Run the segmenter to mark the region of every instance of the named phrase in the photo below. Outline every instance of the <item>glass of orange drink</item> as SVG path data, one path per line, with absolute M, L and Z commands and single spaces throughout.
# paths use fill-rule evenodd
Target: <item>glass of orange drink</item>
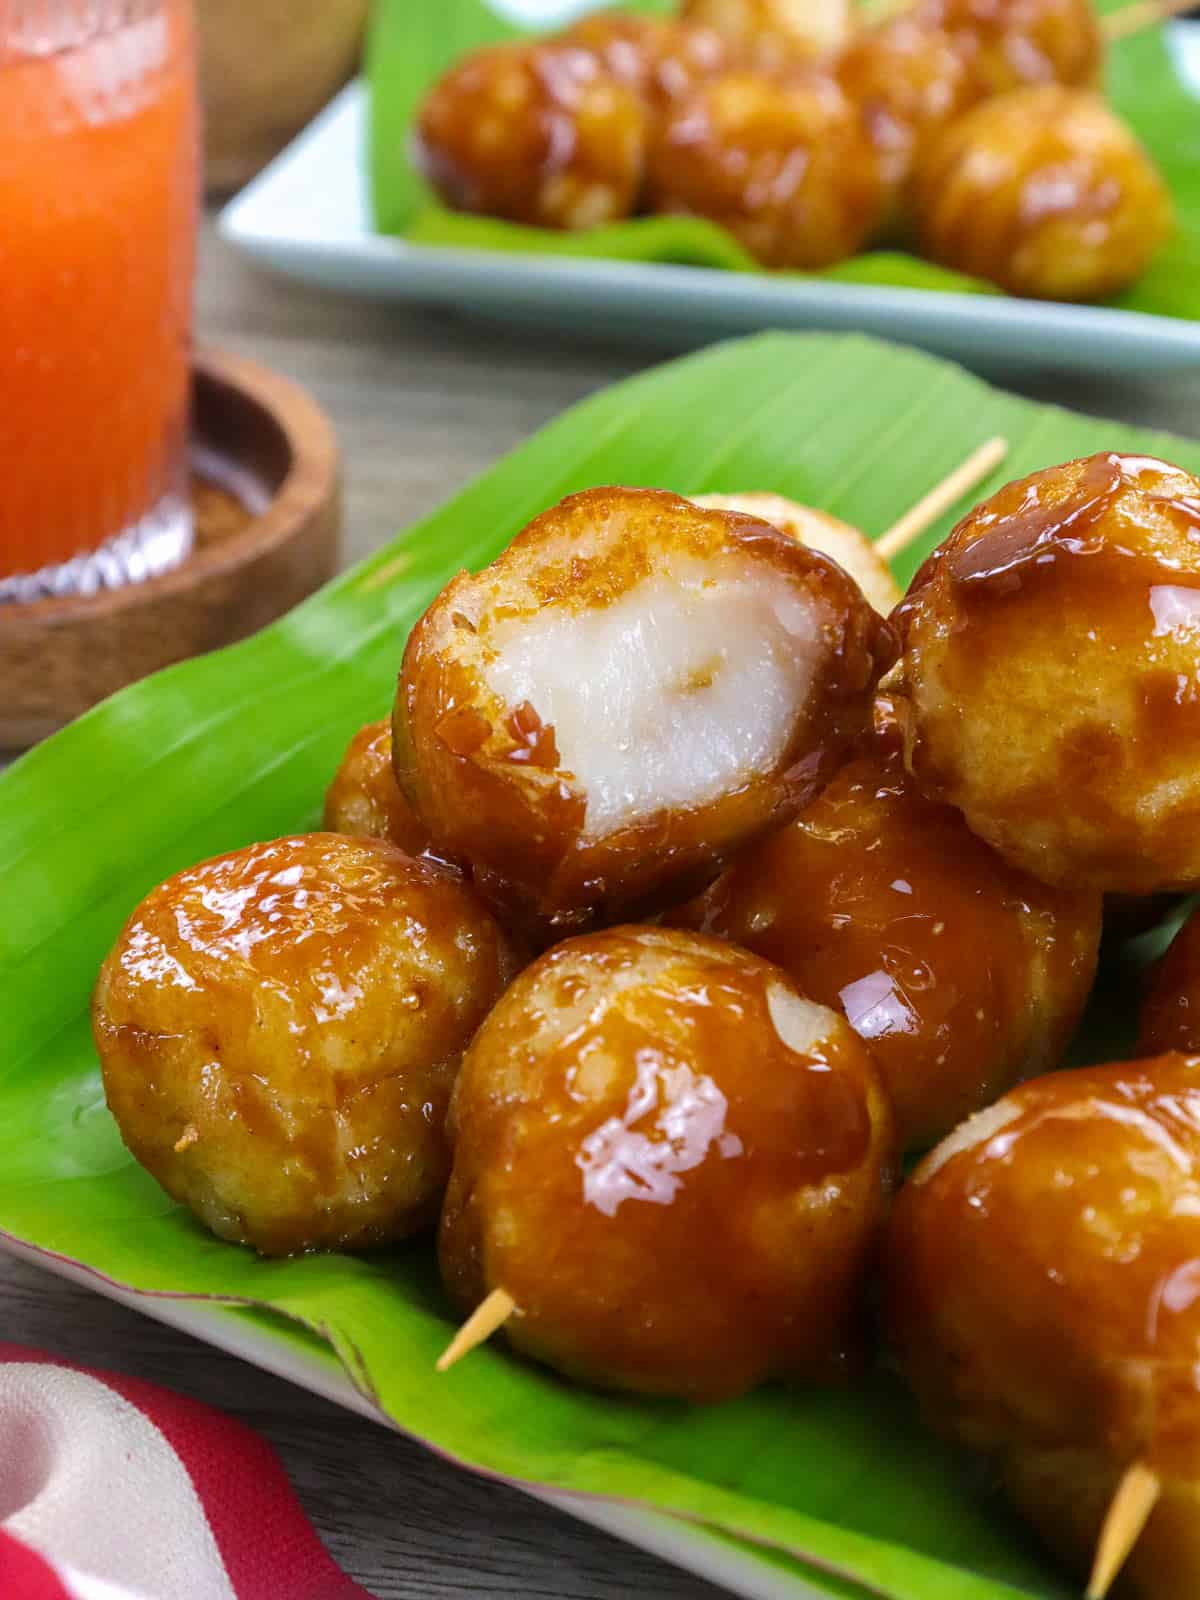
M 185 559 L 191 540 L 187 471 L 191 304 L 199 186 L 194 48 L 188 0 L 0 0 L 0 602 L 26 601 L 120 585 L 157 574 Z

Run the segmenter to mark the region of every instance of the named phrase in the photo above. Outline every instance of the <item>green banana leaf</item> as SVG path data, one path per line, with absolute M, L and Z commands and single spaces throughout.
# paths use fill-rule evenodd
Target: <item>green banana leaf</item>
M 431 1368 L 452 1327 L 427 1240 L 390 1255 L 266 1261 L 210 1237 L 129 1159 L 105 1108 L 85 1011 L 97 966 L 134 903 L 168 873 L 221 850 L 316 824 L 323 789 L 351 732 L 388 708 L 407 629 L 452 572 L 490 560 L 531 516 L 566 493 L 613 480 L 689 491 L 767 489 L 815 504 L 876 534 L 993 433 L 1012 443 L 1004 477 L 1105 447 L 1165 455 L 1200 471 L 1200 444 L 1086 418 L 999 393 L 950 364 L 862 339 L 775 334 L 715 347 L 604 391 L 556 420 L 449 503 L 275 625 L 240 646 L 180 665 L 124 691 L 25 756 L 0 778 L 0 1230 L 12 1239 L 71 1260 L 138 1292 L 215 1298 L 274 1315 L 326 1342 L 359 1389 L 402 1427 L 464 1463 L 526 1483 L 617 1497 L 690 1518 L 830 1574 L 827 1591 L 927 1600 L 1051 1599 L 1071 1593 L 972 1468 L 924 1433 L 897 1381 L 884 1370 L 844 1393 L 769 1388 L 738 1402 L 705 1409 L 595 1395 L 489 1347 L 439 1379 Z M 1119 1052 L 1120 983 L 1110 983 L 1088 1047 L 1093 1058 Z M 922 542 L 927 550 L 954 520 L 950 514 Z M 907 578 L 923 551 L 911 550 L 900 565 Z
M 458 214 L 440 206 L 410 160 L 412 122 L 425 93 L 442 71 L 469 49 L 527 32 L 505 18 L 506 0 L 376 0 L 367 58 L 370 104 L 369 167 L 376 228 L 431 246 L 680 264 L 756 272 L 761 270 L 736 240 L 721 227 L 699 218 L 649 217 L 572 234 L 519 226 L 490 218 Z M 1161 27 L 1117 42 L 1109 51 L 1106 90 L 1113 107 L 1131 124 L 1159 166 L 1174 196 L 1179 225 L 1175 235 L 1136 285 L 1106 303 L 1126 309 L 1190 319 L 1200 318 L 1200 101 L 1183 81 Z M 833 280 L 868 285 L 976 293 L 995 293 L 988 285 L 896 251 L 872 251 L 815 275 Z M 622 9 L 666 13 L 676 10 L 673 0 L 622 0 Z M 1100 0 L 1100 11 L 1118 10 L 1129 0 Z M 558 6 L 571 15 L 596 7 L 592 5 Z

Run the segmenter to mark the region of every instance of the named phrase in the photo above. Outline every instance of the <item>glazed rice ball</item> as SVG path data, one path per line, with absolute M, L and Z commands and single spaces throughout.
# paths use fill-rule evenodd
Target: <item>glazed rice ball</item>
M 780 529 L 801 544 L 833 559 L 858 585 L 875 610 L 887 617 L 903 597 L 887 563 L 877 552 L 870 540 L 858 529 L 823 511 L 766 492 L 742 492 L 733 495 L 709 494 L 690 496 L 694 504 L 711 509 L 732 511 L 755 517 Z
M 857 755 L 792 823 L 745 851 L 704 895 L 670 919 L 732 941 L 779 965 L 809 998 L 843 1012 L 871 1050 L 895 1109 L 903 1147 L 923 1150 L 1023 1077 L 1058 1066 L 1078 1023 L 1096 972 L 1102 900 L 1097 892 L 1054 889 L 1009 866 L 969 830 L 957 809 L 926 800 L 905 770 L 898 730 L 885 700 L 877 710 L 878 724 Z
M 415 152 L 422 169 L 447 206 L 550 229 L 581 230 L 629 217 L 635 208 L 643 177 L 647 114 L 641 93 L 606 69 L 597 55 L 564 42 L 495 45 L 467 56 L 442 77 L 427 96 L 418 116 Z
M 858 1350 L 861 1287 L 891 1183 L 892 1141 L 888 1103 L 867 1052 L 841 1018 L 804 998 L 776 968 L 716 941 L 665 929 L 627 926 L 567 941 L 529 967 L 485 1022 L 464 1062 L 453 1103 L 454 1166 L 438 1243 L 444 1283 L 455 1306 L 468 1313 L 493 1289 L 504 1288 L 518 1307 L 504 1330 L 513 1347 L 569 1377 L 608 1388 L 706 1401 L 732 1397 L 771 1377 L 821 1381 L 841 1377 Z
M 636 90 L 643 98 L 653 118 L 691 90 L 695 85 L 726 70 L 732 64 L 736 51 L 729 41 L 710 28 L 644 14 L 602 10 L 582 18 L 563 36 L 568 43 L 596 54 L 607 72 Z
M 650 140 L 646 193 L 650 210 L 704 217 L 726 228 L 764 266 L 782 269 L 819 269 L 855 254 L 881 223 L 886 193 L 880 161 L 858 110 L 830 76 L 814 71 L 779 78 L 751 71 L 733 71 L 704 84 L 679 103 Z
M 930 1424 L 951 1440 L 986 1454 L 1018 1508 L 1082 1579 L 1088 1573 L 1104 1517 L 1125 1472 L 1137 1462 L 1158 1476 L 1160 1495 L 1125 1565 L 1120 1594 L 1147 1600 L 1188 1600 L 1200 1590 L 1200 1404 L 1195 1365 L 1200 1338 L 1200 1057 L 1167 1054 L 1156 1059 L 1060 1073 L 1028 1083 L 964 1124 L 926 1159 L 900 1194 L 886 1243 L 887 1327 L 891 1344 Z
M 903 642 L 901 700 L 907 731 L 909 765 L 928 796 L 960 808 L 971 828 L 1013 864 L 1048 883 L 1128 895 L 1200 887 L 1200 481 L 1169 463 L 1146 457 L 1101 454 L 1043 471 L 1006 486 L 963 519 L 920 571 L 894 618 Z
M 995 96 L 1029 85 L 1059 85 L 1088 88 L 1100 84 L 1104 50 L 1098 15 L 1091 0 L 920 0 L 912 15 L 923 25 L 936 27 L 947 33 L 968 66 L 979 96 Z
M 324 826 L 327 831 L 389 840 L 410 855 L 419 855 L 428 847 L 429 837 L 400 792 L 395 776 L 392 758 L 392 734 L 390 718 L 364 726 L 353 737 L 325 797 Z
M 738 42 L 760 66 L 784 67 L 794 62 L 821 58 L 839 49 L 850 37 L 854 24 L 854 12 L 849 0 L 682 0 L 682 15 L 690 21 L 704 24 L 730 39 Z
M 580 492 L 536 518 L 482 574 L 455 577 L 416 625 L 406 648 L 395 707 L 394 758 L 399 785 L 441 854 L 468 866 L 477 885 L 508 916 L 548 937 L 695 892 L 755 836 L 789 819 L 828 779 L 868 720 L 874 683 L 895 656 L 891 632 L 843 570 L 759 519 L 705 509 L 663 491 L 612 487 Z
M 1173 207 L 1163 179 L 1135 137 L 1096 94 L 1054 86 L 1025 89 L 986 101 L 951 123 L 928 145 L 918 171 L 914 195 L 914 220 L 921 253 L 945 267 L 989 280 L 1013 295 L 1065 301 L 1089 301 L 1113 295 L 1140 278 L 1173 230 Z
M 317 1249 L 360 1249 L 395 1242 L 435 1221 L 451 1161 L 443 1122 L 461 1054 L 517 966 L 502 932 L 471 891 L 451 876 L 381 841 L 315 833 L 249 846 L 176 874 L 137 907 L 101 970 L 93 1001 L 93 1026 L 108 1104 L 129 1150 L 173 1199 L 187 1205 L 215 1235 L 276 1257 Z
M 835 70 L 838 82 L 852 102 L 858 105 L 878 155 L 897 221 L 909 199 L 908 190 L 916 165 L 934 135 L 976 102 L 982 92 L 953 36 L 912 9 L 861 30 L 838 56 Z

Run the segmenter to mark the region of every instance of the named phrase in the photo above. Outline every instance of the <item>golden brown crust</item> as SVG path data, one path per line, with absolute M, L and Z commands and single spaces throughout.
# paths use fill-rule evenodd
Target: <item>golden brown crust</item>
M 1108 1501 L 1124 1468 L 1140 1459 L 1163 1476 L 1166 1493 L 1129 1563 L 1130 1592 L 1154 1598 L 1191 1596 L 1200 1581 L 1200 1550 L 1195 1531 L 1200 1411 L 1195 1357 L 1200 1317 L 1200 1057 L 1171 1056 L 1056 1074 L 1022 1086 L 957 1133 L 926 1160 L 900 1194 L 887 1241 L 888 1323 L 893 1345 L 931 1423 L 951 1438 L 992 1454 L 1020 1506 L 1084 1573 Z
M 883 1211 L 890 1178 L 891 1128 L 885 1096 L 865 1050 L 839 1017 L 802 999 L 776 968 L 713 940 L 655 928 L 625 927 L 560 944 L 528 968 L 487 1020 L 465 1060 L 453 1101 L 455 1156 L 439 1241 L 443 1278 L 454 1303 L 467 1312 L 495 1286 L 508 1290 L 519 1309 L 505 1330 L 513 1346 L 571 1376 L 607 1386 L 705 1401 L 732 1396 L 773 1375 L 827 1378 L 842 1371 L 854 1337 L 862 1275 Z
M 845 0 L 682 0 L 681 14 L 693 22 L 706 25 L 742 47 L 756 66 L 774 70 L 820 59 L 840 48 L 850 36 L 854 23 L 854 8 Z
M 924 1149 L 1021 1078 L 1056 1067 L 1078 1022 L 1094 978 L 1101 923 L 1100 895 L 1050 888 L 1009 866 L 968 829 L 959 811 L 925 800 L 905 771 L 895 732 L 885 719 L 863 750 L 793 822 L 744 853 L 701 898 L 670 919 L 731 940 L 780 965 L 805 995 L 846 1013 L 871 1050 L 892 1099 L 903 1147 Z
M 894 618 L 903 642 L 901 704 L 907 719 L 910 767 L 929 796 L 960 807 L 972 828 L 1016 865 L 1050 883 L 1135 895 L 1200 885 L 1200 523 L 1200 480 L 1150 458 L 1102 454 L 1037 473 L 1004 488 L 968 515 L 922 568 Z
M 760 263 L 773 268 L 816 269 L 845 259 L 862 247 L 882 219 L 885 195 L 880 161 L 858 111 L 831 76 L 814 70 L 778 78 L 750 71 L 732 72 L 703 85 L 680 103 L 651 138 L 647 174 L 647 194 L 650 210 L 704 216 L 728 229 Z
M 328 831 L 388 840 L 410 855 L 421 855 L 429 845 L 429 837 L 400 792 L 392 763 L 392 735 L 390 718 L 363 726 L 353 737 L 325 797 L 324 828 Z
M 546 228 L 578 230 L 631 216 L 643 179 L 647 113 L 641 93 L 608 71 L 594 52 L 554 41 L 545 43 L 498 45 L 474 52 L 452 67 L 431 90 L 418 114 L 416 151 L 426 174 L 448 206 Z
M 938 27 L 947 33 L 969 67 L 979 96 L 997 96 L 1029 85 L 1060 85 L 1087 88 L 1099 85 L 1103 63 L 1103 38 L 1093 0 L 919 0 L 915 14 L 922 25 Z
M 873 686 L 894 655 L 891 633 L 840 568 L 754 518 L 700 509 L 677 496 L 654 490 L 601 488 L 574 495 L 534 520 L 483 574 L 454 578 L 417 624 L 405 652 L 394 716 L 394 759 L 401 788 L 445 855 L 468 863 L 481 890 L 510 913 L 562 931 L 699 890 L 737 848 L 793 815 L 827 780 L 868 718 Z M 730 559 L 781 581 L 817 627 L 810 691 L 797 708 L 782 755 L 774 765 L 701 805 L 654 810 L 593 837 L 586 832 L 588 796 L 560 762 L 553 727 L 544 724 L 534 704 L 511 706 L 494 694 L 484 676 L 497 631 L 558 607 L 567 617 L 602 610 L 652 576 L 669 579 L 682 563 L 712 563 L 716 582 Z M 597 738 L 616 738 L 621 730 L 597 728 Z
M 172 1197 L 188 1205 L 217 1235 L 277 1256 L 318 1248 L 360 1248 L 392 1242 L 433 1221 L 450 1166 L 443 1119 L 462 1050 L 516 967 L 504 936 L 472 892 L 453 878 L 381 841 L 317 833 L 248 847 L 176 874 L 137 907 L 101 970 L 93 1002 L 93 1025 L 108 1102 L 129 1148 Z
M 652 117 L 659 115 L 699 83 L 726 70 L 734 61 L 735 47 L 716 30 L 686 22 L 634 13 L 601 11 L 584 17 L 563 35 L 565 42 L 594 53 L 608 72 L 637 91 L 643 98 Z
M 1070 301 L 1099 299 L 1117 292 L 1140 277 L 1172 230 L 1172 203 L 1162 178 L 1134 136 L 1096 94 L 1054 86 L 1019 90 L 984 102 L 946 127 L 928 144 L 918 170 L 914 196 L 915 218 L 922 253 L 943 265 L 994 282 L 1012 294 Z
M 982 92 L 951 34 L 911 9 L 860 31 L 836 60 L 836 74 L 841 87 L 862 112 L 868 132 L 878 150 L 885 181 L 897 193 L 896 204 L 903 202 L 916 163 L 935 134 L 976 102 Z

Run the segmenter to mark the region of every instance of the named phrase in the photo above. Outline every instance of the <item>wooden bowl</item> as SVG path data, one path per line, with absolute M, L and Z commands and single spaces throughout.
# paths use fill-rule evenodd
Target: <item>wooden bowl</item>
M 247 182 L 297 134 L 358 68 L 370 0 L 197 0 L 196 11 L 204 118 L 206 187 L 210 193 L 225 193 Z
M 339 460 L 331 425 L 313 400 L 297 386 L 248 360 L 210 351 L 196 358 L 193 383 L 192 481 L 197 537 L 191 557 L 176 570 L 145 582 L 88 597 L 55 598 L 26 605 L 0 605 L 0 749 L 19 749 L 45 736 L 123 686 L 162 667 L 247 636 L 282 614 L 325 582 L 337 569 L 341 511 Z

